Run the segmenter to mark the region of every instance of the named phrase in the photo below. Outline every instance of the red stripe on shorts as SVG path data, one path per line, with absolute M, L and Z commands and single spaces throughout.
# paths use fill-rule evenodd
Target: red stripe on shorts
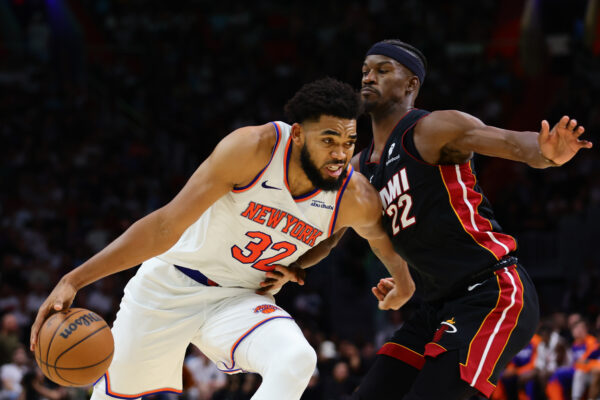
M 378 354 L 386 355 L 395 358 L 408 364 L 419 370 L 422 369 L 425 362 L 424 356 L 406 347 L 396 343 L 389 342 L 385 343 L 377 353 Z
M 486 317 L 470 343 L 466 363 L 460 365 L 461 378 L 489 398 L 495 387 L 489 380 L 502 353 L 518 321 L 523 305 L 523 285 L 516 270 L 516 266 L 512 265 L 495 272 L 499 288 L 499 293 L 496 305 Z

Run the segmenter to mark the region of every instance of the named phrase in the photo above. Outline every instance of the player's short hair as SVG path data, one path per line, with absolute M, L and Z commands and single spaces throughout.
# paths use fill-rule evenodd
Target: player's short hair
M 428 66 L 427 60 L 423 53 L 418 49 L 412 45 L 402 41 L 398 39 L 388 39 L 381 41 L 384 43 L 390 44 L 398 47 L 408 52 L 418 59 L 421 63 L 424 70 L 426 71 Z
M 333 78 L 327 77 L 303 85 L 287 103 L 284 109 L 288 122 L 292 123 L 296 122 L 301 123 L 307 121 L 318 121 L 322 114 L 345 119 L 356 119 L 360 113 L 361 103 L 358 94 L 349 84 L 341 82 Z

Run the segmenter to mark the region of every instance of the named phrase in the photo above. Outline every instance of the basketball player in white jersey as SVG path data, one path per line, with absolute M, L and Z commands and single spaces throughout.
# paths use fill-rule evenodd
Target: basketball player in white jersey
M 238 129 L 222 140 L 170 203 L 141 219 L 99 253 L 63 277 L 40 308 L 31 333 L 31 350 L 35 348 L 38 329 L 49 313 L 70 307 L 78 289 L 103 277 L 143 263 L 126 287 L 112 331 L 115 339 L 115 354 L 107 372 L 94 388 L 92 399 L 124 398 L 132 399 L 159 392 L 181 393 L 183 361 L 189 342 L 195 345 L 225 373 L 256 372 L 262 376 L 262 384 L 252 398 L 256 400 L 299 399 L 315 369 L 316 355 L 289 314 L 275 304 L 272 294 L 255 294 L 268 271 L 296 262 L 301 266 L 311 262 L 309 254 L 304 261 L 299 257 L 343 227 L 351 227 L 368 241 L 398 284 L 384 300 L 385 307 L 398 308 L 411 297 L 414 286 L 405 263 L 394 251 L 380 223 L 381 207 L 378 194 L 363 176 L 355 172 L 349 164 L 354 148 L 359 99 L 350 86 L 328 78 L 305 85 L 286 105 L 286 111 L 293 125 L 277 122 Z

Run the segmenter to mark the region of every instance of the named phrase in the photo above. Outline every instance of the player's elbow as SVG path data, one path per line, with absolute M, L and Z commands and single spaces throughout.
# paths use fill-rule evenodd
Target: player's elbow
M 144 223 L 142 229 L 147 230 L 149 233 L 151 238 L 148 242 L 152 243 L 152 247 L 161 253 L 171 248 L 179 239 L 183 233 L 184 230 L 178 227 L 171 218 L 166 215 L 163 208 L 155 211 L 136 223 Z

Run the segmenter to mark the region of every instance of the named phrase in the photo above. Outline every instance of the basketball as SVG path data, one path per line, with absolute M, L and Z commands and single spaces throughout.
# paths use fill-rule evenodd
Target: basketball
M 45 376 L 54 382 L 64 386 L 83 386 L 95 383 L 107 370 L 112 360 L 114 349 L 114 343 L 111 331 L 105 320 L 92 311 L 81 308 L 71 308 L 65 311 L 58 312 L 47 318 L 40 329 L 37 344 L 35 350 L 35 359 Z

